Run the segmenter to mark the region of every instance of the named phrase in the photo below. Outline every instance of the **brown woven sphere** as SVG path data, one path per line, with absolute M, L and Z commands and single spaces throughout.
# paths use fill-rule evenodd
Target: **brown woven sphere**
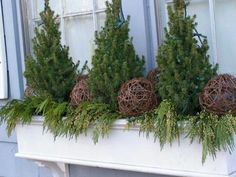
M 159 68 L 156 68 L 152 70 L 148 73 L 147 78 L 147 79 L 153 83 L 154 84 L 158 83 L 159 82 L 160 72 Z
M 146 78 L 150 81 L 151 81 L 155 88 L 155 90 L 157 90 L 156 88 L 159 82 L 160 78 L 160 72 L 159 68 L 157 68 L 150 70 L 150 71 L 147 76 Z M 160 95 L 156 92 L 156 95 L 157 105 L 160 104 L 161 100 L 161 99 Z
M 71 105 L 76 106 L 83 102 L 87 101 L 91 101 L 92 99 L 88 86 L 87 79 L 88 81 L 88 76 L 82 76 L 78 78 L 77 82 L 72 91 L 70 95 L 71 101 Z
M 203 92 L 201 93 L 199 98 L 200 104 L 205 111 L 212 113 L 219 115 L 222 115 L 231 112 L 232 114 L 236 114 L 236 78 L 231 75 L 227 74 L 223 74 L 216 77 L 209 81 L 203 90 Z
M 26 97 L 30 97 L 35 96 L 35 90 L 29 86 L 27 86 L 24 92 L 24 96 Z
M 151 110 L 156 106 L 157 102 L 153 85 L 149 80 L 143 78 L 139 78 L 137 79 L 133 79 L 122 85 L 118 95 L 118 101 L 120 113 L 125 116 L 137 116 L 142 114 Z

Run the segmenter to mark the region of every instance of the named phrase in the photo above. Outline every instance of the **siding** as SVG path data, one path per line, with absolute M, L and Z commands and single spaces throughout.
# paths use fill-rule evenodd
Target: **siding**
M 168 177 L 166 176 L 154 175 L 150 174 L 138 173 L 125 171 L 111 170 L 96 168 L 85 167 L 71 166 L 70 168 L 71 176 L 69 177 Z
M 20 45 L 20 33 L 19 35 L 20 23 L 17 15 L 18 13 L 17 8 L 19 5 L 19 0 L 1 0 L 2 5 L 5 24 L 4 25 L 5 28 L 6 46 L 8 62 L 9 78 L 9 93 L 10 91 L 9 98 L 21 98 L 22 96 L 23 85 L 22 70 L 22 51 Z M 14 155 L 17 151 L 17 146 L 15 133 L 11 138 L 7 137 L 5 129 L 5 125 L 0 126 L 0 127 L 0 177 L 50 177 L 48 172 L 46 169 L 42 169 L 38 167 L 33 163 L 29 161 L 16 158 Z M 7 101 L 1 101 L 0 104 L 2 105 Z

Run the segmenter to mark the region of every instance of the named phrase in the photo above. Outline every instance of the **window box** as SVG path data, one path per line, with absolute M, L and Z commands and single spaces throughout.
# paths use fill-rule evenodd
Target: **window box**
M 52 134 L 45 132 L 43 133 L 43 117 L 35 117 L 32 123 L 27 126 L 18 125 L 16 130 L 18 141 L 18 152 L 15 156 L 33 160 L 45 164 L 55 171 L 59 171 L 56 175 L 65 177 L 69 175 L 64 165 L 63 169 L 61 164 L 71 164 L 88 166 L 130 171 L 169 175 L 174 176 L 203 177 L 232 177 L 236 176 L 236 167 L 234 162 L 236 161 L 236 151 L 231 154 L 224 152 L 217 153 L 217 157 L 214 161 L 210 156 L 203 165 L 201 161 L 202 153 L 202 146 L 197 142 L 190 143 L 188 139 L 185 139 L 183 135 L 180 140 L 180 145 L 177 141 L 171 146 L 166 146 L 162 151 L 158 143 L 159 142 L 154 142 L 152 137 L 147 138 L 143 135 L 139 135 L 139 127 L 134 127 L 128 131 L 124 131 L 127 122 L 124 120 L 120 120 L 116 121 L 109 135 L 109 138 L 102 139 L 95 145 L 89 132 L 87 136 L 81 135 L 77 140 L 64 137 L 58 137 L 55 141 Z M 53 166 L 54 162 L 59 165 L 57 167 Z

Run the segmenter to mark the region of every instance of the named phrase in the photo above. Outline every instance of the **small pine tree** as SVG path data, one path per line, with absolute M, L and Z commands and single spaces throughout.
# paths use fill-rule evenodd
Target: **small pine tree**
M 106 18 L 105 25 L 100 33 L 96 33 L 96 37 L 95 41 L 97 48 L 94 55 L 92 59 L 92 63 L 93 67 L 90 72 L 89 85 L 91 92 L 96 102 L 101 102 L 106 103 L 111 105 L 113 109 L 117 108 L 117 97 L 121 84 L 135 77 L 141 77 L 143 73 L 144 67 L 144 58 L 140 59 L 135 53 L 134 47 L 132 43 L 132 39 L 129 38 L 129 16 L 127 20 L 122 21 L 121 16 L 121 0 L 113 0 L 112 3 L 106 2 L 107 9 L 106 10 Z
M 24 74 L 26 78 L 29 85 L 37 92 L 41 94 L 46 94 L 51 96 L 56 101 L 61 102 L 69 100 L 69 94 L 73 87 L 76 80 L 77 74 L 77 67 L 79 66 L 74 64 L 71 57 L 69 57 L 69 48 L 65 46 L 62 46 L 60 42 L 61 38 L 61 34 L 59 30 L 58 16 L 54 15 L 54 11 L 52 11 L 49 5 L 49 0 L 45 0 L 45 6 L 44 11 L 41 12 L 40 15 L 42 23 L 40 26 L 35 28 L 35 36 L 32 41 L 33 41 L 33 45 L 34 57 L 28 57 L 26 60 L 26 69 Z
M 161 71 L 160 76 L 160 81 L 158 85 L 158 89 L 159 93 L 163 99 L 170 99 L 177 107 L 179 113 L 186 114 L 193 114 L 199 111 L 199 105 L 198 96 L 201 91 L 210 78 L 211 79 L 215 74 L 216 76 L 217 66 L 213 68 L 209 61 L 209 56 L 207 53 L 209 48 L 205 38 L 199 46 L 199 41 L 195 38 L 194 30 L 197 25 L 195 22 L 196 16 L 190 17 L 185 14 L 185 9 L 187 5 L 184 0 L 174 0 L 173 6 L 168 7 L 169 23 L 168 22 L 169 29 L 165 28 L 165 32 L 166 38 L 163 45 L 159 49 L 159 53 L 157 58 L 157 62 Z

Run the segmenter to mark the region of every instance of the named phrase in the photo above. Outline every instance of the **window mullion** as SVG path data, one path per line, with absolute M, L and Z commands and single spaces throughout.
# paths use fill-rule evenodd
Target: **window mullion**
M 65 4 L 64 0 L 61 0 L 61 2 L 60 0 L 61 6 L 60 11 L 61 9 L 60 14 L 60 23 L 61 37 L 61 41 L 62 45 L 66 45 L 65 34 L 65 20 L 64 16 L 65 10 Z
M 34 29 L 35 23 L 33 19 L 35 18 L 35 13 L 34 15 L 35 10 L 34 12 L 35 6 L 34 8 L 35 4 L 35 0 L 30 0 L 29 3 L 28 7 L 29 9 L 27 13 L 28 15 L 28 20 L 27 18 L 29 26 L 29 29 L 30 41 L 31 39 L 34 35 Z M 30 42 L 30 50 L 32 55 L 32 51 L 33 45 L 32 47 L 32 42 Z
M 213 50 L 214 60 L 214 64 L 218 63 L 217 47 L 217 43 L 216 30 L 215 12 L 215 0 L 209 0 L 209 4 L 210 20 L 211 34 L 212 40 Z
M 98 0 L 93 0 L 93 6 L 92 13 L 93 17 L 94 31 L 98 31 L 98 27 L 97 16 L 96 12 L 95 12 L 97 8 L 97 2 L 96 1 Z

